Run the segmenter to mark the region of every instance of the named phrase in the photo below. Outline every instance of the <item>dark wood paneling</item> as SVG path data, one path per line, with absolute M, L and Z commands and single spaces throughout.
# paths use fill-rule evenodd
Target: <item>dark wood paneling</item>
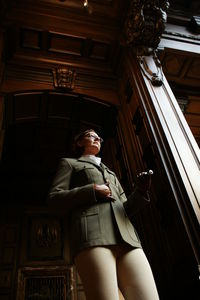
M 20 43 L 21 47 L 25 48 L 36 49 L 41 49 L 41 31 L 36 30 L 32 29 L 25 28 L 21 28 L 20 33 Z
M 38 93 L 35 93 L 31 94 L 27 94 L 15 95 L 13 100 L 14 102 L 14 116 L 15 122 L 26 121 L 30 121 L 39 120 L 40 118 L 41 110 L 42 102 L 41 104 L 42 99 L 41 98 L 42 94 Z
M 50 32 L 49 35 L 49 47 L 48 51 L 51 52 L 61 53 L 73 55 L 77 56 L 81 56 L 81 51 L 83 46 L 84 40 L 83 38 L 76 37 L 63 35 Z

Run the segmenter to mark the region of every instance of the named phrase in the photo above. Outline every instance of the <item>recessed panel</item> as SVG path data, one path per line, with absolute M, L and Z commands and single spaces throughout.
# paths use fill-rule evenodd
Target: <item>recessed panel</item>
M 181 70 L 185 61 L 185 57 L 180 55 L 168 54 L 166 54 L 162 64 L 163 65 L 164 73 L 165 71 L 168 75 L 179 76 L 181 72 Z
M 51 33 L 49 35 L 49 47 L 48 51 L 51 52 L 56 52 L 81 56 L 81 50 L 83 41 L 84 40 L 80 38 L 57 34 Z
M 195 59 L 194 62 L 193 60 L 188 71 L 186 74 L 186 78 L 199 79 L 200 79 L 200 60 Z
M 20 41 L 21 46 L 25 48 L 40 49 L 41 45 L 41 32 L 36 30 L 28 29 L 26 29 L 22 28 L 21 31 L 20 35 L 21 41 Z
M 14 97 L 14 117 L 15 121 L 21 121 L 28 120 L 39 119 L 40 117 L 41 98 L 41 94 L 25 94 L 23 95 L 18 95 Z
M 76 100 L 72 97 L 64 95 L 66 94 L 61 95 L 57 94 L 49 94 L 48 105 L 48 118 L 70 118 L 72 113 L 73 106 L 73 102 Z
M 110 48 L 109 49 L 109 44 L 107 44 L 99 42 L 94 42 L 93 45 L 91 53 L 91 58 L 93 58 L 103 60 L 107 60 Z

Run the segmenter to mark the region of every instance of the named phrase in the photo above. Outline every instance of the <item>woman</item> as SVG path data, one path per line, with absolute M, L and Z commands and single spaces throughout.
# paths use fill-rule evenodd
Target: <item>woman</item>
M 97 155 L 100 150 L 102 140 L 93 129 L 89 129 L 78 135 L 75 139 L 76 148 L 81 151 L 81 155 L 78 159 L 66 158 L 62 159 L 49 194 L 49 202 L 53 205 L 58 205 L 71 217 L 70 226 L 70 246 L 72 257 L 81 278 L 85 292 L 87 300 L 119 300 L 118 287 L 126 300 L 155 300 L 159 299 L 151 269 L 143 250 L 137 234 L 127 215 L 135 212 L 133 210 L 135 203 L 141 203 L 149 200 L 144 198 L 149 181 L 147 173 L 141 173 L 140 188 L 137 188 L 128 201 L 122 188 L 115 174 L 105 166 Z M 144 183 L 144 189 L 142 189 L 141 183 Z

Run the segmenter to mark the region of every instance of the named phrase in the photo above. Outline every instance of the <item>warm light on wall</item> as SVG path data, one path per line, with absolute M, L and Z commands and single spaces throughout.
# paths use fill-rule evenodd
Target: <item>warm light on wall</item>
M 91 6 L 91 4 L 90 6 L 88 0 L 83 0 L 83 4 L 84 8 L 88 11 L 89 14 L 92 14 L 93 10 Z
M 92 6 L 90 5 L 88 0 L 83 0 L 81 1 L 83 6 L 88 13 L 91 14 L 92 14 L 93 10 Z M 65 2 L 67 0 L 58 0 L 61 2 Z
M 84 0 L 83 5 L 85 6 L 83 7 L 88 7 L 88 0 Z

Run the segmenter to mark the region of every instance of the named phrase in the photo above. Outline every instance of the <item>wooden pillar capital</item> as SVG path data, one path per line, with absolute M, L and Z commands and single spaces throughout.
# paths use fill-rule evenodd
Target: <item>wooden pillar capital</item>
M 138 54 L 142 55 L 147 54 L 152 52 L 152 50 L 156 49 L 160 41 L 161 36 L 164 31 L 167 18 L 167 14 L 166 12 L 169 6 L 169 2 L 167 0 L 161 1 L 150 0 L 146 1 L 136 0 L 131 0 L 130 3 L 126 19 L 124 28 L 125 36 L 126 43 L 130 46 L 132 46 L 134 51 Z

